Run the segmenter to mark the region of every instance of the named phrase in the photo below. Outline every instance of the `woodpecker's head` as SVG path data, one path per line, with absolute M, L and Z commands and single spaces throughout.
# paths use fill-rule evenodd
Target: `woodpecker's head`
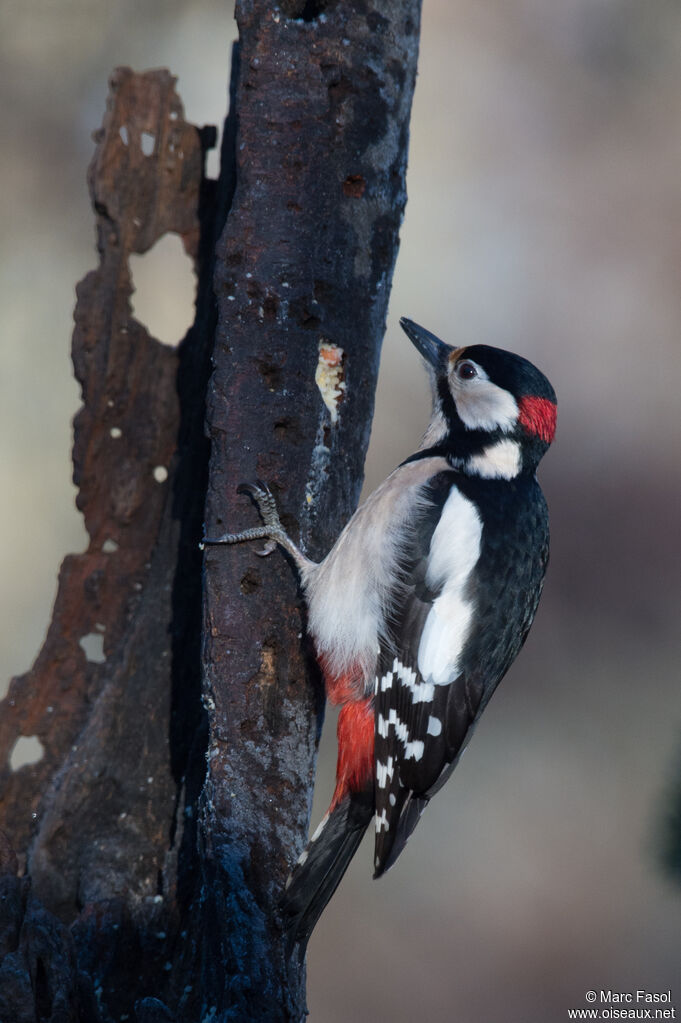
M 546 377 L 529 361 L 510 352 L 484 345 L 453 348 L 413 321 L 402 317 L 399 323 L 430 367 L 433 390 L 433 413 L 421 447 L 443 449 L 459 468 L 468 474 L 488 478 L 510 479 L 527 472 L 533 472 L 554 437 L 556 421 L 556 394 Z

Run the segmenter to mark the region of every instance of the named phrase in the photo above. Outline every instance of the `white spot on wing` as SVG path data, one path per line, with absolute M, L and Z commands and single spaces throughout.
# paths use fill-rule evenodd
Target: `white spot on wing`
M 383 808 L 381 815 L 375 814 L 375 824 L 376 832 L 379 833 L 384 828 L 386 832 L 389 830 L 389 824 L 386 812 Z
M 391 688 L 394 677 L 392 672 L 388 672 L 381 680 L 381 691 L 385 691 Z
M 318 840 L 327 822 L 328 818 L 328 812 L 322 819 L 320 823 L 311 837 L 309 842 L 314 842 Z
M 388 779 L 392 780 L 394 771 L 394 762 L 393 757 L 389 757 L 386 765 L 377 762 L 376 767 L 376 771 L 378 787 L 385 788 Z
M 411 741 L 407 725 L 398 717 L 395 709 L 391 708 L 387 719 L 379 715 L 378 722 L 378 733 L 383 738 L 387 738 L 390 726 L 394 728 L 397 737 L 404 747 L 404 759 L 421 759 L 424 751 L 424 743 L 420 740 Z M 377 763 L 377 776 L 381 765 Z M 388 764 L 393 765 L 391 757 Z M 379 779 L 379 787 L 383 786 Z M 392 770 L 390 776 L 392 777 Z
M 427 734 L 434 736 L 439 736 L 442 731 L 442 724 L 439 718 L 433 717 L 435 716 L 430 716 L 428 721 L 427 730 Z
M 393 666 L 393 671 L 397 674 L 399 679 L 411 692 L 413 703 L 430 702 L 434 699 L 434 687 L 432 683 L 424 682 L 416 683 L 416 673 L 403 665 L 395 658 Z
M 482 529 L 482 523 L 475 505 L 461 494 L 458 489 L 452 488 L 431 541 L 426 578 L 427 585 L 436 590 L 442 587 L 442 592 L 435 601 L 426 619 L 418 650 L 418 667 L 423 679 L 438 686 L 450 683 L 459 672 L 458 662 L 469 631 L 473 613 L 473 603 L 463 597 L 469 577 L 479 558 Z
M 506 438 L 486 448 L 479 454 L 468 459 L 466 466 L 467 470 L 484 478 L 513 479 L 519 474 L 521 466 L 521 456 L 519 443 Z
M 389 797 L 389 802 L 391 806 L 395 806 L 396 804 L 396 798 L 394 794 L 390 792 Z

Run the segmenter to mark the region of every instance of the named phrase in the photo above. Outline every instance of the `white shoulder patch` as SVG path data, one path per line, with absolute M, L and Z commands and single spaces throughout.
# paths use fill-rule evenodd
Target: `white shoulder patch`
M 440 685 L 449 684 L 459 672 L 459 659 L 469 632 L 474 610 L 473 602 L 464 598 L 467 581 L 479 558 L 483 523 L 474 504 L 462 495 L 458 489 L 452 488 L 431 541 L 426 578 L 426 584 L 435 589 L 443 587 L 441 594 L 435 601 L 426 619 L 418 650 L 418 669 L 425 682 Z
M 466 463 L 466 471 L 488 479 L 496 478 L 509 480 L 518 476 L 521 466 L 521 455 L 519 443 L 507 438 L 499 441 L 483 450 L 480 454 L 470 457 Z

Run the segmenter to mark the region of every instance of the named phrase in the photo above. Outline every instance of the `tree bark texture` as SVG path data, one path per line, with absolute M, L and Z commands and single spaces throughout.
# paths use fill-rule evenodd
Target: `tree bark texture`
M 258 560 L 252 545 L 207 552 L 202 581 L 198 543 L 204 506 L 209 533 L 255 525 L 257 514 L 234 490 L 241 480 L 265 479 L 275 493 L 285 525 L 314 559 L 324 555 L 358 500 L 389 292 L 404 204 L 408 124 L 418 48 L 419 0 L 376 0 L 355 4 L 238 2 L 240 44 L 219 184 L 204 181 L 201 168 L 209 137 L 186 123 L 169 74 L 118 71 L 90 175 L 101 263 L 79 286 L 73 356 L 85 403 L 76 420 L 73 466 L 91 543 L 86 553 L 65 559 L 51 628 L 32 672 L 14 681 L 0 711 L 0 825 L 9 842 L 1 845 L 0 1020 L 279 1020 L 300 1020 L 305 1013 L 304 970 L 286 947 L 276 910 L 288 871 L 306 839 L 323 697 L 317 666 L 305 642 L 304 614 L 292 567 L 279 552 Z M 177 351 L 157 342 L 131 317 L 128 254 L 146 251 L 168 229 L 180 234 L 199 271 L 197 321 Z M 11 772 L 8 758 L 20 735 L 38 735 L 46 751 L 40 763 Z
M 172 77 L 164 71 L 139 75 L 121 68 L 112 77 L 108 107 L 88 177 L 97 223 L 100 266 L 78 285 L 72 355 L 84 399 L 74 429 L 74 476 L 90 542 L 86 553 L 65 558 L 48 637 L 30 673 L 13 681 L 0 711 L 0 825 L 16 853 L 22 878 L 15 877 L 13 851 L 0 858 L 6 899 L 0 904 L 6 942 L 0 949 L 0 1017 L 1 1021 L 120 1019 L 145 994 L 167 995 L 175 975 L 165 965 L 174 960 L 182 915 L 182 809 L 191 778 L 189 749 L 201 736 L 199 691 L 200 559 L 196 539 L 200 532 L 206 483 L 208 444 L 203 435 L 204 400 L 215 321 L 208 257 L 212 227 L 220 218 L 221 200 L 203 179 L 204 151 L 211 135 L 185 122 Z M 177 350 L 157 342 L 131 315 L 129 255 L 146 251 L 169 230 L 179 234 L 200 275 L 196 324 Z M 45 752 L 39 763 L 12 772 L 8 758 L 21 735 L 38 735 Z

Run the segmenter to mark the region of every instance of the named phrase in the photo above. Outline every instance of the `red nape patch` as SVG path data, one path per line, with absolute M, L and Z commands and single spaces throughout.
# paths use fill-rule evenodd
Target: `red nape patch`
M 519 402 L 519 414 L 518 421 L 531 433 L 537 436 L 545 442 L 550 444 L 554 439 L 556 427 L 557 411 L 556 404 L 547 399 L 538 397 L 522 397 Z
M 318 655 L 318 662 L 323 674 L 327 697 L 331 703 L 338 705 L 357 700 L 364 693 L 364 682 L 361 669 L 354 666 L 340 675 L 335 675 L 330 671 L 327 660 L 323 655 Z
M 350 791 L 358 791 L 365 788 L 373 775 L 374 755 L 374 736 L 375 730 L 373 696 L 369 698 L 346 704 L 340 711 L 337 728 L 338 754 L 336 777 L 336 786 L 331 806 L 332 810 Z

